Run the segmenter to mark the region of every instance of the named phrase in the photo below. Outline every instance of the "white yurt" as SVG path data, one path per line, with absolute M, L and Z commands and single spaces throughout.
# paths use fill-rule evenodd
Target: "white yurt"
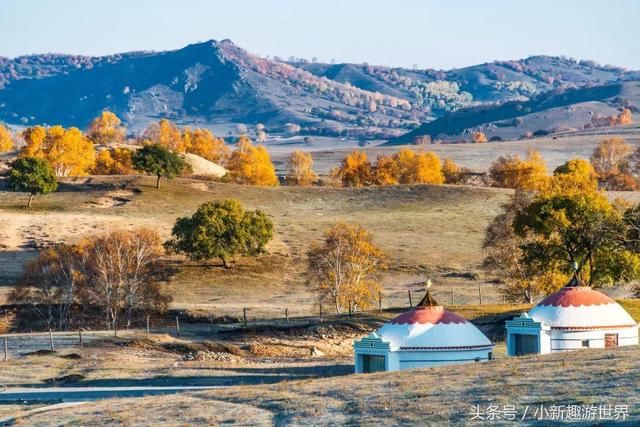
M 575 276 L 565 287 L 544 299 L 527 313 L 506 322 L 507 355 L 514 356 L 529 354 L 542 354 L 586 348 L 599 348 L 625 346 L 638 344 L 638 324 L 625 310 L 610 297 L 589 287 L 582 285 Z
M 393 319 L 363 339 L 354 342 L 355 373 L 365 373 L 383 371 L 395 371 L 413 368 L 457 363 L 487 361 L 492 358 L 493 344 L 477 327 L 462 317 L 439 306 L 428 291 L 425 296 L 415 308 Z

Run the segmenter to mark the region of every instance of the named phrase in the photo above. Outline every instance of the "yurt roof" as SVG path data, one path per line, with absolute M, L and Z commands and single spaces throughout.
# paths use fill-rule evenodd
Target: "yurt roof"
M 487 337 L 474 325 L 458 314 L 446 310 L 435 301 L 428 290 L 426 295 L 416 307 L 398 316 L 387 323 L 377 331 L 377 335 L 397 349 L 406 350 L 460 350 L 491 347 L 493 345 Z
M 575 277 L 569 284 L 555 293 L 548 296 L 534 307 L 529 313 L 530 317 L 538 322 L 542 322 L 556 329 L 579 330 L 602 329 L 611 329 L 637 326 L 637 322 L 618 304 L 610 297 L 589 287 L 583 285 Z

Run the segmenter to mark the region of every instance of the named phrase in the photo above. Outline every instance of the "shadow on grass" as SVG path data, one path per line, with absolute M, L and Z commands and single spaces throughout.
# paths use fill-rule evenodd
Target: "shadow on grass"
M 291 381 L 325 377 L 333 377 L 351 374 L 354 370 L 352 365 L 343 364 L 341 365 L 293 367 L 289 368 L 211 368 L 215 370 L 237 372 L 237 375 L 181 376 L 157 376 L 143 379 L 123 378 L 117 378 L 56 382 L 51 380 L 46 384 L 35 386 L 31 384 L 16 385 L 16 387 L 37 388 L 54 386 L 61 387 L 141 387 L 164 386 L 224 386 L 274 384 L 285 381 Z

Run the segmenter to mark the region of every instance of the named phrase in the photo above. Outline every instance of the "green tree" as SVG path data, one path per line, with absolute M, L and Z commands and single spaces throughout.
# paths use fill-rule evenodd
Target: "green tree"
M 177 154 L 171 151 L 165 147 L 159 144 L 147 145 L 137 151 L 132 158 L 132 163 L 135 169 L 141 171 L 157 176 L 156 188 L 160 188 L 160 178 L 163 177 L 170 179 L 182 173 L 185 167 L 185 161 Z
M 259 210 L 247 211 L 238 200 L 230 199 L 221 201 L 208 202 L 201 205 L 191 217 L 182 217 L 177 220 L 172 231 L 172 238 L 164 244 L 167 249 L 184 254 L 194 261 L 200 261 L 218 258 L 222 261 L 224 267 L 229 268 L 228 258 L 236 255 L 255 256 L 265 252 L 266 245 L 273 237 L 274 230 L 273 223 L 267 215 Z
M 57 189 L 57 180 L 52 167 L 46 160 L 40 158 L 30 157 L 23 157 L 14 161 L 11 166 L 8 176 L 9 185 L 16 191 L 29 192 L 30 196 L 26 207 L 30 208 L 32 203 L 33 197 L 37 194 L 47 194 L 53 192 Z
M 528 236 L 529 240 L 521 246 L 524 262 L 541 271 L 555 270 L 558 264 L 563 265 L 565 274 L 576 268 L 579 278 L 590 286 L 597 287 L 613 284 L 620 281 L 627 282 L 636 278 L 640 261 L 637 253 L 620 244 L 625 235 L 625 228 L 622 212 L 609 202 L 605 195 L 596 191 L 560 193 L 540 195 L 526 208 L 516 215 L 514 222 L 515 232 L 521 237 Z

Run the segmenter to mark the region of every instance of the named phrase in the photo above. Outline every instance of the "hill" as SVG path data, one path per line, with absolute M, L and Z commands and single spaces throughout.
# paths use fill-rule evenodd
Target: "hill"
M 496 105 L 482 106 L 460 110 L 423 125 L 413 131 L 387 142 L 388 145 L 397 145 L 415 142 L 417 138 L 427 135 L 433 140 L 437 139 L 452 140 L 463 138 L 469 139 L 469 134 L 473 131 L 483 131 L 488 138 L 497 137 L 503 139 L 517 139 L 527 132 L 537 135 L 586 129 L 594 126 L 594 123 L 606 117 L 618 115 L 623 108 L 629 108 L 637 121 L 640 110 L 640 80 L 562 90 L 555 90 L 539 94 L 526 101 L 511 101 Z
M 104 109 L 110 109 L 124 119 L 131 128 L 138 130 L 150 121 L 163 117 L 172 119 L 181 124 L 206 124 L 240 122 L 266 124 L 271 131 L 289 122 L 312 128 L 318 134 L 327 129 L 337 132 L 344 126 L 355 127 L 363 124 L 386 127 L 393 118 L 409 118 L 409 105 L 403 100 L 366 91 L 314 75 L 284 63 L 252 55 L 227 40 L 194 44 L 175 51 L 131 53 L 100 58 L 54 55 L 27 57 L 4 62 L 0 67 L 4 79 L 0 93 L 0 120 L 23 125 L 42 123 L 84 126 Z
M 497 104 L 509 101 L 527 101 L 546 91 L 602 85 L 640 78 L 638 72 L 560 57 L 537 56 L 515 61 L 500 61 L 451 70 L 423 70 L 354 64 L 325 64 L 301 62 L 285 62 L 277 58 L 264 58 L 251 54 L 228 40 L 216 41 L 212 40 L 172 51 L 154 52 L 133 52 L 100 57 L 54 54 L 32 55 L 13 58 L 0 58 L 0 121 L 22 126 L 42 123 L 84 126 L 104 109 L 111 110 L 123 118 L 133 132 L 138 132 L 151 121 L 165 117 L 184 125 L 215 127 L 224 133 L 233 132 L 236 123 L 265 124 L 269 133 L 288 133 L 288 123 L 299 125 L 303 134 L 387 138 L 398 136 L 424 123 L 464 108 Z

